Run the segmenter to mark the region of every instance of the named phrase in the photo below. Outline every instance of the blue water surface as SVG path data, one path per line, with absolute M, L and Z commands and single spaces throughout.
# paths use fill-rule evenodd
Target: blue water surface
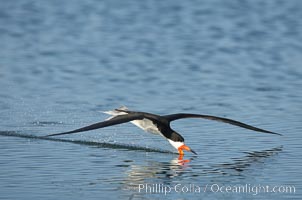
M 235 1 L 214 0 L 192 1 L 169 0 L 165 1 L 77 0 L 65 1 L 12 0 L 0 2 L 0 199 L 74 199 L 295 199 L 302 199 L 301 151 L 302 113 L 302 1 L 255 0 Z M 196 119 L 183 119 L 172 123 L 173 128 L 182 134 L 188 145 L 198 153 L 198 157 L 187 152 L 181 160 L 168 142 L 158 136 L 147 134 L 130 124 L 124 124 L 83 133 L 43 139 L 45 135 L 74 129 L 108 118 L 101 112 L 125 105 L 130 109 L 160 114 L 184 112 L 214 115 L 231 118 L 262 128 L 283 134 L 283 136 L 260 133 L 211 121 Z

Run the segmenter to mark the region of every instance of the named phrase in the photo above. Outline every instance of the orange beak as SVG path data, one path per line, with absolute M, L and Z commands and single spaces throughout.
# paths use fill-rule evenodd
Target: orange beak
M 184 155 L 183 149 L 184 150 L 191 152 L 196 155 L 198 154 L 189 147 L 185 145 L 183 145 L 179 147 L 178 150 L 180 155 Z

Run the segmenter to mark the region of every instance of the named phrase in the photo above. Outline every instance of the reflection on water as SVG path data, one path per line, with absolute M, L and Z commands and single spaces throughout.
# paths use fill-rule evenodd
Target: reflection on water
M 139 188 L 148 185 L 150 193 L 158 193 L 160 189 L 158 188 L 164 185 L 171 185 L 186 182 L 190 178 L 194 178 L 190 183 L 192 187 L 196 186 L 200 187 L 200 182 L 197 180 L 201 180 L 205 177 L 213 177 L 222 175 L 230 177 L 235 176 L 244 176 L 244 170 L 251 168 L 259 163 L 266 163 L 265 159 L 275 156 L 282 151 L 283 147 L 277 147 L 267 150 L 246 152 L 247 155 L 237 158 L 232 159 L 232 162 L 215 164 L 210 166 L 196 165 L 194 163 L 194 158 L 185 162 L 181 162 L 177 156 L 169 162 L 152 160 L 144 165 L 129 165 L 127 168 L 125 179 L 122 180 L 123 184 L 122 188 L 129 190 L 132 192 L 131 198 L 144 195 L 145 193 L 140 192 Z M 195 173 L 191 173 L 193 169 Z M 178 177 L 184 176 L 184 178 L 180 178 Z M 192 165 L 188 162 L 191 161 Z
M 228 174 L 234 172 L 238 175 L 241 175 L 236 172 L 242 172 L 249 167 L 254 164 L 257 163 L 265 162 L 265 159 L 276 155 L 282 151 L 283 147 L 281 145 L 280 147 L 276 147 L 271 149 L 261 151 L 257 151 L 245 152 L 247 155 L 243 157 L 239 158 L 237 158 L 231 159 L 234 161 L 230 163 L 224 163 L 212 166 L 214 168 L 212 169 L 217 169 L 223 174 Z
M 195 155 L 189 159 L 184 159 L 183 155 L 175 155 L 175 157 L 169 161 L 161 161 L 153 160 L 146 163 L 148 164 L 143 166 L 137 165 L 131 165 L 132 160 L 125 160 L 126 165 L 119 165 L 116 167 L 131 167 L 127 172 L 127 180 L 124 180 L 128 187 L 132 187 L 139 184 L 144 183 L 147 179 L 151 178 L 172 179 L 186 173 L 188 169 L 193 168 L 195 170 L 199 170 L 199 175 L 210 174 L 216 174 L 216 173 L 228 175 L 232 175 L 232 173 L 242 172 L 253 164 L 259 162 L 264 162 L 264 159 L 275 155 L 282 151 L 282 147 L 283 146 L 261 151 L 257 151 L 245 152 L 246 156 L 238 158 L 232 158 L 233 162 L 227 163 L 216 164 L 209 167 L 205 167 L 201 165 L 195 165 L 193 160 L 198 159 L 198 155 Z M 47 140 L 57 142 L 71 143 L 102 148 L 120 149 L 124 149 L 134 151 L 156 152 L 161 153 L 167 153 L 171 154 L 173 152 L 137 146 L 133 146 L 120 144 L 114 144 L 98 142 L 79 140 L 74 140 L 62 139 L 50 137 L 44 137 L 38 136 L 19 133 L 12 131 L 0 131 L 0 136 L 7 136 L 23 138 L 42 140 Z
M 108 149 L 109 153 L 115 150 L 128 152 L 129 159 L 118 161 L 122 158 L 113 159 L 111 165 L 107 162 L 112 159 L 96 155 L 92 156 L 97 158 L 94 162 L 98 168 L 105 168 L 109 167 L 108 172 L 102 170 L 98 172 L 90 172 L 96 174 L 96 178 L 91 178 L 88 182 L 89 187 L 98 188 L 101 184 L 108 191 L 117 191 L 124 197 L 132 199 L 148 199 L 147 196 L 151 193 L 157 195 L 160 187 L 169 186 L 173 187 L 177 184 L 181 184 L 186 187 L 193 187 L 189 190 L 198 189 L 204 185 L 212 182 L 210 181 L 224 177 L 228 177 L 228 180 L 236 178 L 237 180 L 243 179 L 246 175 L 245 171 L 256 168 L 258 164 L 270 162 L 270 158 L 278 155 L 283 150 L 283 146 L 260 151 L 255 151 L 245 152 L 243 157 L 232 158 L 230 162 L 214 163 L 207 166 L 207 161 L 201 161 L 199 156 L 197 155 L 183 157 L 173 153 L 154 149 L 150 149 L 142 147 L 133 147 L 125 145 L 118 145 L 86 141 L 84 140 L 74 140 L 52 138 L 48 138 L 9 131 L 1 131 L 0 135 L 4 137 L 10 136 L 11 137 L 39 140 L 46 140 L 52 142 L 56 142 L 77 144 L 84 146 L 101 149 Z M 55 181 L 54 183 L 58 185 L 65 184 L 65 181 Z M 153 153 L 144 160 L 143 153 Z M 148 187 L 147 192 L 138 189 L 144 187 Z M 119 163 L 114 165 L 114 168 L 110 167 L 114 163 Z M 132 154 L 137 155 L 132 158 Z M 121 173 L 116 174 L 117 170 Z M 84 148 L 79 148 L 80 151 Z M 78 183 L 81 185 L 84 183 Z
M 258 163 L 265 162 L 265 159 L 276 155 L 283 150 L 282 146 L 266 150 L 260 151 L 245 152 L 245 156 L 238 158 L 233 158 L 232 162 L 224 163 L 220 163 L 209 166 L 197 165 L 194 162 L 199 156 L 194 156 L 188 159 L 184 159 L 182 155 L 175 155 L 175 157 L 169 161 L 161 161 L 153 159 L 144 165 L 131 164 L 133 160 L 125 160 L 126 165 L 119 165 L 115 167 L 124 167 L 128 168 L 126 175 L 126 179 L 124 180 L 125 188 L 132 188 L 140 184 L 142 184 L 153 178 L 159 178 L 165 182 L 189 172 L 190 172 L 190 169 L 194 169 L 196 175 L 201 176 L 211 174 L 235 175 L 238 176 L 238 172 L 242 172 L 253 164 Z M 56 142 L 60 142 L 71 143 L 101 148 L 124 149 L 135 151 L 143 151 L 150 152 L 167 153 L 171 154 L 171 152 L 158 149 L 147 148 L 138 146 L 132 146 L 119 144 L 115 144 L 78 140 L 73 140 L 52 138 L 23 134 L 11 131 L 1 131 L 0 136 L 8 136 L 32 139 L 48 140 Z M 196 173 L 197 169 L 199 173 Z
M 199 164 L 200 162 L 198 155 L 183 157 L 164 150 L 155 149 L 136 146 L 132 146 L 80 140 L 72 140 L 56 138 L 48 138 L 9 131 L 1 131 L 0 135 L 39 140 L 47 140 L 55 142 L 70 143 L 100 148 L 115 150 L 138 151 L 156 153 L 151 158 L 142 163 L 140 162 L 141 158 L 134 158 L 125 160 L 120 164 L 115 165 L 115 168 L 124 170 L 123 174 L 117 177 L 113 176 L 105 176 L 100 179 L 95 180 L 89 183 L 89 185 L 107 184 L 112 185 L 118 184 L 118 186 L 111 186 L 112 191 L 123 190 L 130 199 L 141 198 L 145 199 L 148 192 L 141 192 L 138 187 L 149 187 L 150 193 L 158 193 L 159 187 L 169 186 L 186 183 L 189 179 L 190 184 L 191 190 L 200 187 L 200 180 L 202 180 L 206 177 L 211 177 L 214 179 L 221 176 L 232 177 L 244 177 L 245 175 L 244 171 L 247 170 L 260 163 L 265 163 L 267 159 L 275 156 L 283 150 L 283 146 L 260 151 L 243 152 L 247 155 L 236 158 L 232 158 L 230 162 L 220 163 L 215 163 L 210 165 L 206 165 Z M 166 156 L 159 156 L 157 153 L 164 153 L 172 157 L 168 162 Z M 104 167 L 104 160 L 99 160 L 98 163 Z
M 169 161 L 159 161 L 153 160 L 146 163 L 148 164 L 144 166 L 136 165 L 132 165 L 130 166 L 130 170 L 127 171 L 127 179 L 125 182 L 130 185 L 127 186 L 133 186 L 146 182 L 147 179 L 152 178 L 157 178 L 166 179 L 168 180 L 175 177 L 180 176 L 184 173 L 185 173 L 187 168 L 191 166 L 188 165 L 188 161 L 187 159 L 185 163 L 177 157 Z

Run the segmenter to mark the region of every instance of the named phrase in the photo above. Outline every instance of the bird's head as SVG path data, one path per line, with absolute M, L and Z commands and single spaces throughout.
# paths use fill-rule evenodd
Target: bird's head
M 175 148 L 177 149 L 180 155 L 184 155 L 184 151 L 183 153 L 184 150 L 187 151 L 191 152 L 196 155 L 198 154 L 189 147 L 185 145 L 183 141 L 175 141 L 168 139 L 169 143 Z
M 197 153 L 189 147 L 184 144 L 182 145 L 179 147 L 178 146 L 178 151 L 180 155 L 183 155 L 185 153 L 183 151 L 185 150 L 191 152 L 196 155 L 197 155 Z

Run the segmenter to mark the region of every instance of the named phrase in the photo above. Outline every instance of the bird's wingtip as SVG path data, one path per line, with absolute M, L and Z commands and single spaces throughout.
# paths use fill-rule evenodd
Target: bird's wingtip
M 269 131 L 265 131 L 265 133 L 274 134 L 275 135 L 282 136 L 284 135 L 276 132 Z M 264 132 L 263 130 L 262 132 Z
M 283 136 L 283 134 L 277 133 L 273 133 L 280 136 Z

